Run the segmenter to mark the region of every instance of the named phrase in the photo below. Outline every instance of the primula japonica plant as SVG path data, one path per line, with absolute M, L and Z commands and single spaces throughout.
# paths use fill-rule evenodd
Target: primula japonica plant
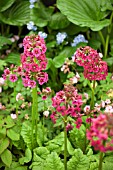
M 65 84 L 64 87 L 64 89 L 56 93 L 56 94 L 52 99 L 52 106 L 56 109 L 54 110 L 50 117 L 55 124 L 57 120 L 60 117 L 62 117 L 62 120 L 64 124 L 64 169 L 67 170 L 67 131 L 72 129 L 74 127 L 69 123 L 68 122 L 68 117 L 71 117 L 75 119 L 74 123 L 76 124 L 76 128 L 80 128 L 81 124 L 82 124 L 82 120 L 81 118 L 82 114 L 80 113 L 81 111 L 82 100 L 82 96 L 79 94 L 78 93 L 77 89 L 71 84 Z
M 11 70 L 8 69 L 10 68 L 6 68 L 3 75 L 4 79 L 10 78 L 8 79 L 12 82 L 16 82 L 18 78 L 18 76 L 21 76 L 23 85 L 32 89 L 32 100 L 33 98 L 32 105 L 32 148 L 34 148 L 33 140 L 34 132 L 34 128 L 37 137 L 37 122 L 39 121 L 38 108 L 38 103 L 37 88 L 36 84 L 42 85 L 48 81 L 48 74 L 45 72 L 42 71 L 45 70 L 47 65 L 47 59 L 45 55 L 46 50 L 46 46 L 43 38 L 42 38 L 38 35 L 29 35 L 31 36 L 26 36 L 23 40 L 23 44 L 24 50 L 23 54 L 21 54 L 21 66 L 18 67 L 14 66 L 11 67 Z

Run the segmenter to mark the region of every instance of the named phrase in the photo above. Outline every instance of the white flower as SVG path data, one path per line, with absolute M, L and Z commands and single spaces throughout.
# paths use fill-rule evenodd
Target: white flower
M 106 99 L 105 102 L 106 104 L 110 104 L 111 103 L 110 99 Z
M 109 113 L 113 113 L 113 109 L 112 106 L 108 105 L 107 107 L 106 105 L 105 112 Z
M 90 105 L 86 105 L 84 108 L 84 112 L 89 112 L 90 110 Z
M 23 94 L 19 93 L 16 95 L 16 101 L 18 101 L 22 95 Z
M 103 56 L 103 54 L 101 53 L 99 53 L 99 57 L 102 58 Z
M 84 93 L 85 98 L 88 100 L 88 94 L 86 93 Z
M 2 91 L 2 87 L 0 85 L 0 94 Z
M 16 114 L 12 114 L 10 115 L 12 119 L 16 119 L 17 117 L 17 115 Z
M 45 117 L 48 117 L 49 113 L 49 111 L 44 111 L 43 114 Z
M 105 106 L 105 101 L 102 100 L 101 103 L 102 108 L 106 107 Z

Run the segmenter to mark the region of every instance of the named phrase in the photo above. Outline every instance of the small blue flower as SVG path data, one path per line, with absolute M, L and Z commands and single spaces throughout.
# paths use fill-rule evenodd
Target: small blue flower
M 84 42 L 88 43 L 89 42 L 85 39 L 84 35 L 80 34 L 77 36 L 76 36 L 71 44 L 72 48 L 73 47 L 80 43 L 80 42 Z
M 34 8 L 34 4 L 30 4 L 29 8 L 31 9 Z
M 40 37 L 45 39 L 46 37 L 47 39 L 47 34 L 45 32 L 39 31 L 38 34 Z
M 65 32 L 61 32 L 63 33 L 59 32 L 56 36 L 57 44 L 61 44 L 67 36 L 67 33 Z
M 34 26 L 34 22 L 33 21 L 29 21 L 31 22 L 27 23 L 27 28 L 28 30 L 32 30 L 36 31 L 38 29 L 36 28 L 38 27 Z
M 38 0 L 30 0 L 28 1 L 32 4 L 36 2 Z

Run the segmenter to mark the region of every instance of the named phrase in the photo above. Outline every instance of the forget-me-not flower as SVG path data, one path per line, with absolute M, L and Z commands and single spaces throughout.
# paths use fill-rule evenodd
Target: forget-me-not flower
M 46 37 L 47 39 L 47 34 L 45 32 L 39 31 L 38 34 L 40 37 L 45 39 Z
M 89 42 L 85 39 L 84 35 L 80 34 L 77 36 L 76 36 L 71 44 L 72 48 L 73 47 L 80 43 L 80 42 L 84 42 L 88 43 Z
M 63 33 L 59 32 L 56 36 L 57 44 L 61 44 L 67 36 L 67 33 L 65 32 L 61 32 Z
M 29 8 L 31 9 L 34 8 L 34 3 L 38 0 L 29 0 L 30 4 Z
M 27 29 L 30 30 L 36 31 L 37 29 L 37 27 L 35 26 L 33 21 L 29 21 L 31 22 L 27 23 Z

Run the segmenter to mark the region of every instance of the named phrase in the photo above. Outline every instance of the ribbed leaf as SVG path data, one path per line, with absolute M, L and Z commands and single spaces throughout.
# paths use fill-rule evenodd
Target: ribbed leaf
M 74 154 L 70 160 L 68 162 L 68 170 L 89 170 L 89 160 L 87 156 L 85 155 L 83 155 L 82 151 L 80 149 L 76 149 L 74 152 Z
M 17 1 L 8 9 L 2 13 L 0 13 L 0 20 L 1 20 L 5 23 L 11 25 L 21 26 L 24 25 L 29 21 L 30 17 L 29 1 L 26 0 L 22 1 L 19 0 Z
M 16 53 L 12 53 L 8 54 L 6 59 L 4 60 L 8 63 L 15 64 L 17 65 L 20 65 L 20 54 Z
M 0 48 L 4 45 L 8 44 L 12 44 L 11 40 L 9 38 L 2 36 L 0 36 Z
M 90 28 L 94 31 L 96 31 L 100 30 L 104 27 L 109 25 L 110 24 L 110 20 L 105 18 L 108 14 L 107 12 L 103 11 L 103 6 L 105 10 L 105 3 L 107 5 L 109 3 L 110 6 L 110 0 L 104 0 L 104 4 L 103 1 L 95 0 L 57 0 L 57 6 L 61 11 L 64 15 L 66 15 L 69 20 L 73 23 L 75 24 L 83 27 L 86 26 Z M 111 6 L 108 8 L 112 9 L 112 6 Z
M 58 12 L 54 14 L 53 14 L 49 23 L 49 27 L 56 30 L 58 29 L 62 29 L 67 27 L 70 23 L 66 16 L 65 17 L 62 13 Z
M 14 2 L 16 0 L 0 0 L 0 12 L 2 12 L 9 8 Z

